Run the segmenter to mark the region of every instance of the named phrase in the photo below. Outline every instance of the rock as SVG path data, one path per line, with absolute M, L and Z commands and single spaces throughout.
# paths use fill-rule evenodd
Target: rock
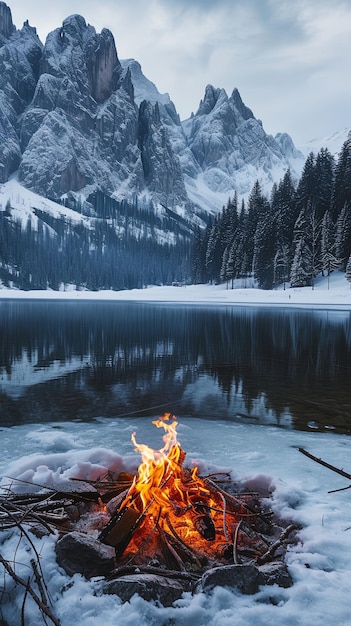
M 248 595 L 254 594 L 258 591 L 260 582 L 260 577 L 258 568 L 253 565 L 231 565 L 227 566 L 219 567 L 208 570 L 203 576 L 197 587 L 197 591 L 201 591 L 205 592 L 209 591 L 216 586 L 223 586 L 236 589 L 241 593 Z
M 96 539 L 88 535 L 77 532 L 71 532 L 61 538 L 56 545 L 56 556 L 58 564 L 65 570 L 67 574 L 72 575 L 79 573 L 87 578 L 91 578 L 95 576 L 104 576 L 111 572 L 115 565 L 115 552 L 113 548 L 102 544 Z
M 138 143 L 141 154 L 142 163 L 145 182 L 149 190 L 157 195 L 162 202 L 172 209 L 176 205 L 186 201 L 187 197 L 180 163 L 172 148 L 168 133 L 161 119 L 160 110 L 158 103 L 154 105 L 147 101 L 143 101 L 140 106 L 139 113 L 139 132 Z
M 11 35 L 14 30 L 14 26 L 12 20 L 11 10 L 4 2 L 0 2 L 0 37 L 3 38 L 8 39 Z
M 180 581 L 162 576 L 151 574 L 141 574 L 137 575 L 126 575 L 114 580 L 108 581 L 104 583 L 102 589 L 105 594 L 113 594 L 118 595 L 123 602 L 129 601 L 133 595 L 137 594 L 147 601 L 158 601 L 164 606 L 171 606 L 173 602 L 180 598 L 184 591 L 191 591 L 191 584 L 186 581 Z
M 87 61 L 88 74 L 91 93 L 94 99 L 98 102 L 103 102 L 110 97 L 117 87 L 119 76 L 121 70 L 112 33 L 107 29 L 103 29 L 100 35 L 97 34 L 88 41 L 85 50 Z
M 20 31 L 16 31 L 12 21 L 11 11 L 5 3 L 0 2 L 0 183 L 6 182 L 11 174 L 18 168 L 21 160 L 21 151 L 18 133 L 18 120 L 30 102 L 34 92 L 36 84 L 39 64 L 42 50 L 42 45 L 38 38 L 35 30 L 26 24 Z
M 271 585 L 276 584 L 281 587 L 286 588 L 292 586 L 293 582 L 286 565 L 284 562 L 277 561 L 275 562 L 267 563 L 259 567 L 259 585 Z

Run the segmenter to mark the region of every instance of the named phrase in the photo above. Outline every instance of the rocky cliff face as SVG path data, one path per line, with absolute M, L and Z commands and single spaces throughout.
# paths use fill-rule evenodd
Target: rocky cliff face
M 261 124 L 243 102 L 236 89 L 229 98 L 224 90 L 208 86 L 196 114 L 183 124 L 168 94 L 160 94 L 155 86 L 143 76 L 140 65 L 135 60 L 119 61 L 112 32 L 105 28 L 99 34 L 78 15 L 69 16 L 61 26 L 49 34 L 43 47 L 34 29 L 26 22 L 20 31 L 13 26 L 10 8 L 0 1 L 0 181 L 5 182 L 14 171 L 18 170 L 18 179 L 25 186 L 46 197 L 58 198 L 70 191 L 80 191 L 86 195 L 96 188 L 117 198 L 130 198 L 142 193 L 170 207 L 190 208 L 192 202 L 205 207 L 204 198 L 210 194 L 212 204 L 216 196 L 219 208 L 236 189 L 241 193 L 248 192 L 254 180 L 262 175 L 271 184 L 277 171 L 282 172 L 298 159 L 292 141 L 283 136 L 277 141 L 265 133 Z
M 18 169 L 21 159 L 21 150 L 18 129 L 18 122 L 21 115 L 30 102 L 33 95 L 38 77 L 40 59 L 42 51 L 42 45 L 38 38 L 35 30 L 26 23 L 18 32 L 12 22 L 11 12 L 5 3 L 0 2 L 0 182 L 5 182 L 14 170 Z

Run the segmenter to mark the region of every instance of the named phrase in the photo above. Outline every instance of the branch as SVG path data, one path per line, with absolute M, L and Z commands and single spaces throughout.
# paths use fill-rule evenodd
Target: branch
M 60 626 L 60 622 L 53 614 L 47 604 L 42 601 L 34 591 L 28 582 L 27 582 L 16 574 L 9 563 L 9 562 L 4 559 L 0 553 L 0 561 L 3 565 L 5 569 L 14 581 L 18 584 L 24 587 L 26 591 L 30 594 L 42 613 L 48 617 L 56 626 Z M 42 587 L 39 591 L 42 592 Z
M 272 544 L 268 550 L 262 555 L 258 557 L 256 561 L 258 565 L 262 565 L 271 559 L 279 547 L 281 547 L 291 532 L 301 529 L 298 525 L 294 524 L 290 524 L 284 531 L 276 542 Z
M 346 478 L 351 480 L 351 474 L 348 473 L 343 470 L 336 467 L 326 462 L 321 459 L 316 457 L 302 448 L 298 448 L 299 451 L 306 456 L 314 461 L 327 468 Z

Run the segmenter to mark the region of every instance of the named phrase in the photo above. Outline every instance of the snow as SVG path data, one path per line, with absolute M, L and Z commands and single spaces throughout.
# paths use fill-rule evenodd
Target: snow
M 54 613 L 64 626 L 82 622 L 87 626 L 124 624 L 128 625 L 221 626 L 254 624 L 258 626 L 308 626 L 312 624 L 350 626 L 349 594 L 351 539 L 351 511 L 349 491 L 327 492 L 347 486 L 347 480 L 303 456 L 297 449 L 302 447 L 329 462 L 350 471 L 350 440 L 348 436 L 329 433 L 303 432 L 223 421 L 179 417 L 179 440 L 187 455 L 187 463 L 198 465 L 202 474 L 217 469 L 231 469 L 233 478 L 242 480 L 252 487 L 267 484 L 272 490 L 272 508 L 302 526 L 298 543 L 290 548 L 287 554 L 287 564 L 294 583 L 289 589 L 263 585 L 255 595 L 246 596 L 219 586 L 207 595 L 202 593 L 192 596 L 187 593 L 171 607 L 164 608 L 135 596 L 127 604 L 121 604 L 119 597 L 99 595 L 99 579 L 88 581 L 77 574 L 70 579 L 56 563 L 54 549 L 56 537 L 32 538 L 40 555 L 41 563 L 52 600 Z M 50 485 L 66 481 L 73 477 L 96 479 L 108 469 L 134 471 L 140 461 L 129 439 L 135 429 L 138 440 L 159 448 L 159 434 L 151 424 L 150 418 L 124 419 L 100 418 L 93 423 L 85 424 L 64 422 L 53 425 L 23 425 L 1 430 L 0 473 L 3 485 L 9 484 L 9 477 Z M 30 556 L 23 545 L 18 545 L 18 538 L 9 534 L 1 546 L 2 556 L 12 558 L 15 552 L 18 571 L 24 576 Z M 17 626 L 23 596 L 16 593 L 16 600 L 2 599 L 2 615 L 10 626 Z M 29 626 L 40 623 L 37 608 L 28 600 L 26 622 Z M 97 442 L 109 442 L 110 448 L 96 447 Z
M 0 209 L 5 210 L 6 203 L 10 201 L 11 209 L 11 215 L 15 218 L 20 219 L 24 228 L 27 224 L 28 218 L 32 221 L 34 228 L 38 220 L 33 209 L 38 209 L 45 212 L 53 217 L 58 219 L 64 217 L 74 222 L 80 222 L 84 220 L 89 225 L 90 219 L 73 210 L 53 201 L 43 197 L 22 186 L 14 175 L 9 181 L 0 186 Z
M 315 138 L 309 141 L 304 144 L 299 145 L 298 148 L 306 157 L 312 152 L 316 154 L 323 148 L 328 148 L 332 155 L 333 155 L 337 158 L 344 143 L 349 137 L 351 132 L 351 128 L 346 128 L 342 130 L 334 133 L 332 135 L 321 138 Z
M 134 59 L 121 59 L 120 62 L 125 75 L 128 68 L 130 70 L 134 89 L 135 102 L 139 106 L 143 100 L 147 100 L 152 103 L 160 102 L 165 105 L 170 104 L 170 98 L 168 93 L 161 94 L 154 83 L 145 77 L 145 76 L 142 72 L 140 63 Z
M 334 271 L 329 278 L 320 276 L 315 281 L 314 287 L 292 288 L 269 290 L 263 290 L 243 285 L 241 281 L 237 281 L 234 289 L 227 288 L 225 284 L 215 285 L 154 286 L 143 289 L 136 289 L 120 291 L 107 290 L 103 291 L 76 291 L 73 285 L 65 291 L 42 290 L 24 291 L 0 287 L 0 299 L 11 299 L 15 298 L 40 299 L 102 300 L 148 302 L 183 303 L 235 306 L 246 306 L 287 307 L 292 308 L 299 307 L 351 310 L 351 285 L 346 279 L 345 274 L 340 271 Z

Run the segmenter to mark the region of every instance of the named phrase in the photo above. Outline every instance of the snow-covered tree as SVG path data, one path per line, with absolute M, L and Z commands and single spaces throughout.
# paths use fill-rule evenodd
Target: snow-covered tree
M 326 211 L 323 217 L 321 231 L 321 268 L 322 272 L 326 272 L 328 277 L 328 289 L 329 287 L 329 280 L 331 272 L 339 267 L 340 263 L 335 254 L 335 230 L 334 225 L 331 219 L 330 211 Z
M 346 277 L 349 282 L 350 282 L 350 289 L 351 287 L 351 254 L 346 265 Z
M 314 279 L 321 269 L 320 254 L 320 238 L 321 224 L 314 211 L 310 212 L 309 206 L 307 209 L 302 209 L 296 222 L 294 230 L 294 236 L 295 250 L 291 270 L 291 282 L 292 286 L 306 286 L 310 285 L 314 286 Z
M 349 204 L 346 201 L 338 217 L 336 224 L 336 235 L 335 254 L 339 261 L 341 270 L 345 270 L 348 259 L 351 253 L 351 200 Z
M 336 165 L 333 191 L 332 198 L 332 218 L 334 222 L 336 222 L 342 210 L 344 209 L 345 205 L 351 205 L 351 133 L 348 138 L 344 143 Z
M 270 289 L 273 287 L 274 269 L 274 261 L 276 246 L 276 234 L 275 223 L 268 201 L 265 206 L 262 205 L 255 234 L 254 243 L 254 250 L 253 267 L 254 275 L 259 287 L 265 289 Z

